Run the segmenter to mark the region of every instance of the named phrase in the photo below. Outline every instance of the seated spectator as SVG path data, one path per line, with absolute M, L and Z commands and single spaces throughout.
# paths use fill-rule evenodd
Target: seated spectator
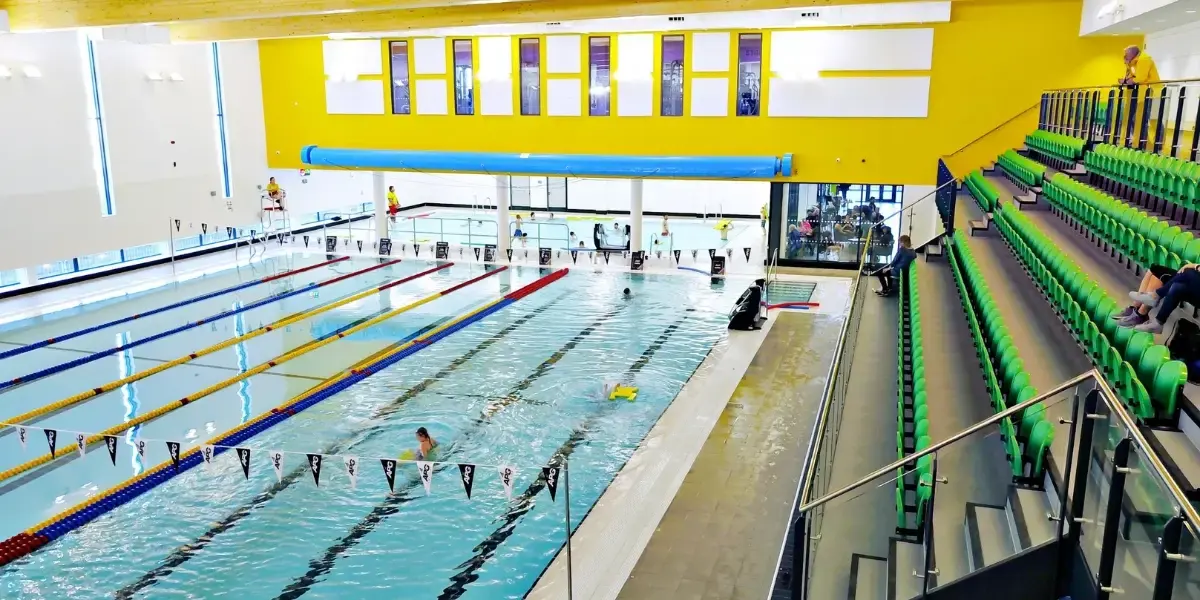
M 916 257 L 916 253 L 911 247 L 911 241 L 909 236 L 903 234 L 899 239 L 899 249 L 891 263 L 875 272 L 874 275 L 878 277 L 881 283 L 881 289 L 876 291 L 877 295 L 884 296 L 893 295 L 897 290 L 893 282 L 894 277 L 909 266 Z
M 1130 293 L 1131 297 L 1135 294 L 1150 294 L 1160 288 L 1174 276 L 1178 271 L 1162 265 L 1152 265 L 1149 270 L 1145 272 L 1137 291 Z M 1124 327 L 1135 327 L 1149 320 L 1148 315 L 1150 307 L 1135 301 L 1131 306 L 1118 313 L 1113 314 L 1112 318 L 1118 321 L 1118 325 Z M 1197 265 L 1187 264 L 1179 270 L 1193 268 Z
M 1150 308 L 1158 308 L 1157 313 L 1145 322 L 1135 327 L 1136 331 L 1144 331 L 1157 334 L 1162 332 L 1165 323 L 1175 308 L 1185 301 L 1195 304 L 1200 300 L 1200 271 L 1196 270 L 1196 265 L 1189 264 L 1182 268 L 1166 283 L 1151 293 L 1132 292 L 1130 295 L 1133 300 Z

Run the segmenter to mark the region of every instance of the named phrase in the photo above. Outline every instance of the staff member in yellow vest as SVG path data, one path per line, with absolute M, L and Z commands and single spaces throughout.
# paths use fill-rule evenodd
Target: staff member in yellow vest
M 394 186 L 389 186 L 387 194 L 388 213 L 392 222 L 396 222 L 396 216 L 400 208 L 400 204 L 396 193 L 395 192 Z
M 282 204 L 283 194 L 281 189 L 274 177 L 270 177 L 266 189 L 267 195 L 275 203 L 274 209 L 282 210 Z
M 1159 91 L 1150 83 L 1159 81 L 1159 75 L 1153 59 L 1137 46 L 1133 45 L 1126 48 L 1124 52 L 1125 70 L 1125 76 L 1118 82 L 1123 86 L 1137 86 L 1137 89 L 1131 89 L 1124 114 L 1128 115 L 1128 127 L 1130 135 L 1135 140 L 1151 136 L 1151 131 L 1139 131 L 1143 124 L 1144 115 L 1140 114 L 1150 108 L 1146 99 L 1158 97 Z M 1150 129 L 1148 121 L 1145 126 Z M 1147 140 L 1152 144 L 1154 140 Z M 1118 124 L 1118 130 L 1122 124 Z
M 1123 85 L 1141 85 L 1159 81 L 1159 75 L 1155 64 L 1152 58 L 1137 46 L 1128 46 L 1124 52 L 1124 59 L 1126 67 L 1125 76 L 1118 82 Z

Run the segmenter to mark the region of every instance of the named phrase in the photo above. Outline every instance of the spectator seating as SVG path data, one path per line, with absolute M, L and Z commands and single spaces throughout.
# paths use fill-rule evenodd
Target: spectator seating
M 997 163 L 1012 180 L 1025 190 L 1041 185 L 1046 169 L 1044 165 L 1019 154 L 1014 150 L 1007 150 L 997 158 Z
M 1005 203 L 994 213 L 997 227 L 1036 284 L 1040 287 L 1058 314 L 1067 324 L 1092 361 L 1110 380 L 1133 414 L 1143 421 L 1173 422 L 1177 415 L 1179 397 L 1188 372 L 1184 363 L 1171 360 L 1166 346 L 1155 344 L 1151 334 L 1118 327 L 1110 316 L 1122 306 L 1094 283 L 1024 215 L 1011 203 Z
M 1085 141 L 1084 139 L 1039 129 L 1028 135 L 1025 140 L 1026 146 L 1044 155 L 1052 157 L 1068 163 L 1076 163 L 1083 157 Z
M 899 277 L 900 299 L 898 347 L 897 452 L 900 459 L 930 445 L 928 412 L 925 375 L 923 334 L 920 317 L 920 302 L 917 283 L 917 263 L 913 262 Z M 932 491 L 932 456 L 919 459 L 911 476 L 905 476 L 905 471 L 913 471 L 913 465 L 908 465 L 897 473 L 895 498 L 897 519 L 897 532 L 903 535 L 919 536 L 922 530 L 927 507 Z
M 947 254 L 971 332 L 994 411 L 998 412 L 1037 396 L 1038 392 L 1031 384 L 1028 374 L 979 268 L 961 231 L 956 231 Z M 1054 427 L 1045 415 L 1045 406 L 1039 405 L 1027 410 L 1016 419 L 1006 418 L 1002 420 L 1000 429 L 1014 479 L 1041 482 L 1044 476 L 1045 456 L 1054 440 Z
M 964 180 L 965 185 L 980 207 L 986 213 L 991 213 L 996 207 L 999 197 L 999 192 L 994 185 L 988 182 L 980 170 L 976 170 L 969 174 Z
M 1085 157 L 1084 163 L 1090 173 L 1098 175 L 1131 190 L 1163 199 L 1179 207 L 1194 210 L 1200 207 L 1200 163 L 1109 144 L 1097 144 Z

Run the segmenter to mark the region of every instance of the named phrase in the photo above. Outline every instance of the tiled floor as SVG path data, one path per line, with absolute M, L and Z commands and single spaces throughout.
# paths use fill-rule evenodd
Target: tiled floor
M 781 313 L 726 407 L 619 596 L 628 599 L 699 599 L 766 598 L 773 582 L 779 550 L 797 488 L 804 448 L 808 439 L 841 322 L 841 316 L 798 313 Z

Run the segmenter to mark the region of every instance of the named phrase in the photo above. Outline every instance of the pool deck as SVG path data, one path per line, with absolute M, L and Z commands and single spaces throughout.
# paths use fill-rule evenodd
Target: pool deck
M 848 299 L 849 280 L 829 278 L 818 287 L 822 311 L 773 311 L 768 326 L 759 332 L 735 332 L 712 353 L 661 418 L 572 537 L 574 598 L 581 599 L 766 598 L 771 590 L 779 552 L 799 480 L 803 456 Z M 561 551 L 528 598 L 564 598 L 566 591 L 565 553 Z

